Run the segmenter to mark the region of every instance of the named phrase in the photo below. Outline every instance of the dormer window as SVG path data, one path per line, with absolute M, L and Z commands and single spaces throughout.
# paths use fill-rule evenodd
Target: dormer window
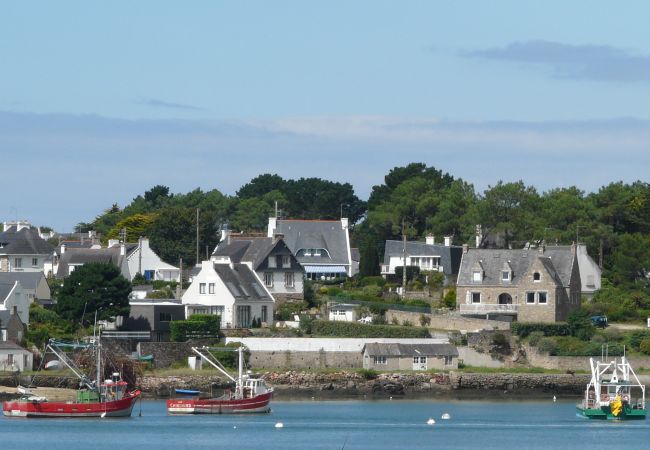
M 477 282 L 481 282 L 482 280 L 482 271 L 478 270 L 474 270 L 472 274 L 472 281 Z
M 511 272 L 509 271 L 502 271 L 501 273 L 501 277 L 502 281 L 507 282 L 511 281 Z
M 513 275 L 513 271 L 509 261 L 505 261 L 501 269 L 501 281 L 505 283 L 510 283 L 512 280 Z
M 536 282 L 540 282 L 541 280 L 541 273 L 539 272 L 534 272 L 533 275 L 533 281 Z

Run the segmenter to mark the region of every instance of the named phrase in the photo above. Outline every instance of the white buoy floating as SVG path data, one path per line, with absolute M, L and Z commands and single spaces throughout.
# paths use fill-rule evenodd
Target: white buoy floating
M 275 428 L 283 428 L 284 426 L 282 422 L 278 422 L 275 424 Z
M 451 417 L 449 413 L 446 412 L 442 414 L 441 419 L 444 420 L 449 420 Z
M 553 402 L 557 402 L 555 401 L 557 400 L 555 394 L 553 397 Z
M 434 425 L 436 423 L 434 419 L 433 418 L 429 418 L 426 423 L 428 424 L 426 425 Z
M 234 427 L 233 425 L 233 429 L 236 429 L 237 428 L 236 424 Z

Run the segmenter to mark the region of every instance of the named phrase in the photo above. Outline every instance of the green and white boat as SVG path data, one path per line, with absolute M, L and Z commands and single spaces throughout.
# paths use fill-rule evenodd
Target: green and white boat
M 581 403 L 577 405 L 577 415 L 592 419 L 615 420 L 642 420 L 646 418 L 645 387 L 639 380 L 626 357 L 623 357 L 606 362 L 607 356 L 597 360 L 590 358 L 591 373 L 592 377 L 586 388 L 585 396 Z

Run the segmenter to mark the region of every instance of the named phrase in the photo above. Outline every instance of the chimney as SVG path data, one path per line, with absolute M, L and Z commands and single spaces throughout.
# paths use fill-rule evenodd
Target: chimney
M 462 249 L 463 247 L 463 254 L 466 254 L 467 253 L 469 248 L 468 244 L 463 244 Z
M 435 236 L 430 234 L 426 236 L 426 245 L 435 245 Z
M 447 247 L 451 246 L 452 238 L 451 236 L 445 236 L 444 239 L 444 245 Z
M 478 248 L 479 248 L 483 239 L 482 232 L 482 228 L 480 224 L 477 224 L 476 227 L 476 231 L 475 240 L 476 244 L 475 247 Z
M 66 247 L 64 243 L 62 243 L 60 248 L 60 252 L 62 256 L 65 253 Z
M 4 221 L 3 224 L 3 232 L 5 232 L 12 226 L 13 222 L 8 221 Z
M 267 237 L 273 237 L 274 232 L 277 227 L 277 217 L 270 217 L 269 220 L 267 233 Z
M 15 305 L 13 305 L 10 313 L 12 315 L 18 315 L 17 306 Z
M 341 218 L 341 224 L 343 229 L 347 229 L 349 225 L 349 219 L 347 218 Z
M 126 254 L 126 248 L 124 243 L 123 243 L 121 244 L 120 245 L 120 255 L 123 256 Z
M 226 229 L 228 228 L 223 228 L 221 231 L 221 235 L 220 242 L 224 242 L 225 244 L 229 244 L 230 242 L 230 230 Z

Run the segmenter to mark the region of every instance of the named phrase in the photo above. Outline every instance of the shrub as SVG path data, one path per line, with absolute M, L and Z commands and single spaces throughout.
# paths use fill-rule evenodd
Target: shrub
M 312 316 L 306 315 L 302 315 L 300 316 L 299 325 L 299 329 L 305 333 L 306 334 L 311 334 L 312 332 L 312 324 L 314 320 Z
M 358 370 L 359 375 L 363 377 L 366 380 L 372 380 L 377 378 L 379 374 L 378 373 L 378 372 L 372 369 L 363 369 L 363 368 Z
M 572 335 L 584 341 L 588 341 L 592 337 L 595 332 L 595 329 L 590 319 L 588 311 L 584 310 L 573 311 L 566 320 Z
M 420 325 L 424 327 L 430 325 L 431 321 L 431 318 L 422 314 L 421 314 L 419 318 L 419 321 Z
M 316 336 L 329 337 L 327 336 L 339 337 L 362 338 L 378 338 L 382 337 L 393 338 L 424 338 L 429 337 L 428 329 L 423 328 L 383 325 L 367 325 L 358 323 L 333 321 L 314 320 L 312 323 L 312 334 Z
M 535 331 L 540 331 L 546 336 L 567 336 L 571 335 L 571 330 L 567 323 L 543 323 L 521 322 L 513 322 L 511 325 L 511 332 L 516 335 L 522 337 L 526 337 L 531 333 Z
M 451 309 L 455 309 L 456 305 L 456 291 L 453 289 L 451 289 L 444 295 L 443 300 L 443 304 L 447 307 Z
M 640 352 L 644 353 L 645 354 L 650 354 L 650 338 L 645 338 L 647 339 L 643 339 L 640 344 Z
M 382 293 L 382 287 L 380 286 L 374 285 L 370 285 L 368 286 L 364 286 L 362 290 L 363 295 L 374 297 L 380 297 Z
M 547 337 L 543 337 L 545 338 L 540 339 L 537 346 L 538 350 L 542 352 L 546 353 L 550 355 L 555 355 L 557 351 L 557 345 L 554 339 Z
M 493 336 L 492 341 L 493 345 L 501 347 L 505 347 L 509 345 L 509 342 L 507 337 L 502 333 L 495 333 Z
M 533 346 L 533 347 L 537 346 L 540 340 L 544 337 L 544 333 L 540 331 L 535 331 L 529 334 L 528 341 L 529 345 Z
M 186 320 L 173 321 L 170 323 L 171 337 L 172 340 L 178 342 L 183 342 L 191 338 L 214 338 L 218 337 L 220 330 L 220 316 L 216 315 L 197 315 L 199 314 L 190 316 L 190 318 Z
M 629 346 L 638 351 L 640 350 L 640 346 L 642 341 L 650 338 L 650 330 L 636 330 L 632 332 L 627 336 L 627 342 Z
M 386 284 L 386 280 L 383 277 L 379 276 L 369 276 L 361 279 L 360 282 L 361 286 L 377 286 L 382 287 Z

